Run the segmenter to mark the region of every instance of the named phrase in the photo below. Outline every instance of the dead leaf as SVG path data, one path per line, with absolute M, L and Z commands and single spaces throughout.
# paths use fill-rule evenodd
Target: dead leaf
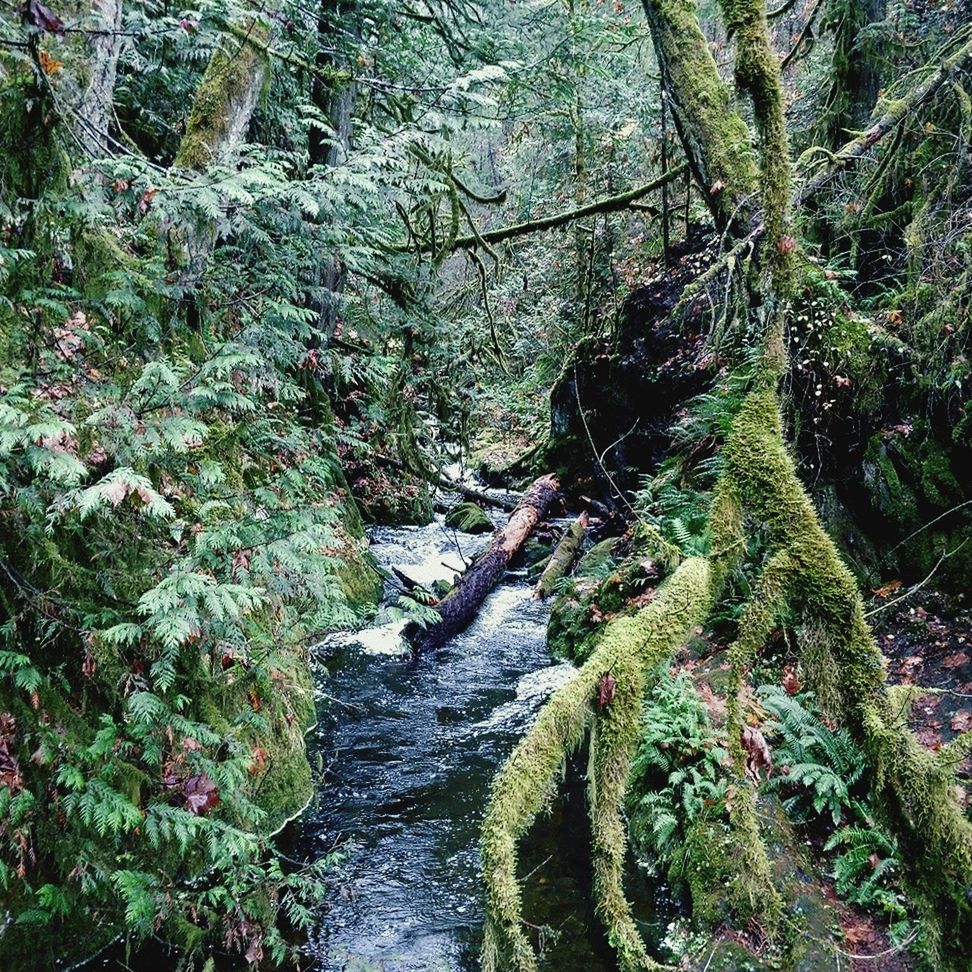
M 251 754 L 253 761 L 248 768 L 250 773 L 254 775 L 263 772 L 266 767 L 269 754 L 267 750 L 261 746 L 257 746 L 252 750 Z
M 610 672 L 602 674 L 598 688 L 597 704 L 600 709 L 604 708 L 614 699 L 616 692 L 616 681 Z
M 953 731 L 961 733 L 969 731 L 972 727 L 972 709 L 965 709 L 954 714 L 950 720 L 950 726 Z
M 793 696 L 799 693 L 801 689 L 800 679 L 795 668 L 788 664 L 784 669 L 781 682 L 784 689 L 789 696 Z
M 958 652 L 947 655 L 940 663 L 941 667 L 950 669 L 963 667 L 969 663 L 970 659 L 967 652 Z
M 219 794 L 217 786 L 207 774 L 203 773 L 188 778 L 183 787 L 183 793 L 185 797 L 185 808 L 196 815 L 204 815 L 214 808 L 219 802 Z
M 760 784 L 760 769 L 765 767 L 767 771 L 767 777 L 771 776 L 773 767 L 772 756 L 768 745 L 760 729 L 753 726 L 745 726 L 742 732 L 742 744 L 747 753 L 745 768 L 746 776 L 756 785 Z

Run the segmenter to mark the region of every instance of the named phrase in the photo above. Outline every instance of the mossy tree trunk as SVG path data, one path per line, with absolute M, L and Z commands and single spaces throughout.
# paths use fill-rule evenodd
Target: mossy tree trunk
M 796 241 L 790 236 L 791 174 L 779 61 L 769 42 L 764 0 L 720 0 L 736 48 L 735 75 L 738 86 L 751 99 L 757 131 L 762 239 L 751 278 L 750 327 L 761 355 L 724 445 L 724 467 L 710 508 L 710 556 L 682 561 L 642 613 L 608 623 L 593 654 L 571 682 L 554 694 L 497 777 L 483 827 L 482 858 L 488 900 L 483 969 L 531 972 L 538 966 L 524 928 L 516 869 L 516 846 L 547 801 L 566 757 L 591 733 L 590 804 L 595 903 L 623 972 L 658 969 L 640 940 L 623 893 L 622 874 L 625 834 L 620 815 L 651 666 L 665 662 L 720 595 L 727 574 L 743 560 L 749 528 L 767 536 L 769 551 L 730 652 L 735 690 L 731 695 L 728 728 L 735 769 L 730 821 L 736 871 L 729 892 L 738 919 L 761 917 L 772 935 L 781 912 L 756 814 L 755 794 L 744 770 L 741 691 L 748 672 L 774 627 L 791 613 L 825 645 L 839 691 L 836 715 L 861 743 L 873 771 L 875 806 L 902 849 L 902 871 L 913 899 L 921 906 L 929 961 L 944 972 L 967 972 L 972 926 L 972 828 L 954 793 L 954 768 L 972 745 L 972 734 L 965 734 L 940 754 L 925 750 L 896 715 L 889 699 L 883 656 L 866 624 L 862 597 L 799 479 L 787 445 L 777 387 L 788 368 L 784 331 Z M 751 143 L 746 125 L 732 109 L 688 0 L 645 0 L 646 12 L 676 111 L 677 123 L 697 178 L 704 183 L 717 171 L 728 193 L 712 207 L 723 224 L 734 222 L 734 210 L 724 208 L 731 198 L 755 213 L 749 194 L 756 181 L 744 146 Z M 653 541 L 658 562 L 671 568 L 680 558 L 658 536 Z M 726 125 L 735 141 L 726 143 Z
M 575 521 L 570 524 L 558 543 L 536 586 L 535 595 L 539 598 L 544 598 L 552 593 L 558 581 L 567 575 L 585 538 L 588 524 L 588 513 L 582 512 Z
M 269 63 L 266 48 L 268 38 L 266 28 L 252 19 L 238 31 L 227 36 L 213 54 L 196 91 L 182 140 L 173 163 L 174 167 L 201 171 L 213 164 L 227 164 L 233 161 L 243 141 L 269 74 Z
M 748 229 L 758 202 L 759 174 L 748 128 L 734 106 L 731 93 L 721 78 L 700 26 L 694 0 L 642 0 L 674 122 L 694 176 L 720 229 L 732 224 Z
M 186 124 L 186 129 L 172 163 L 173 168 L 201 174 L 211 166 L 227 166 L 233 163 L 244 140 L 261 95 L 269 79 L 268 36 L 266 27 L 253 19 L 227 33 L 213 54 L 197 88 Z M 204 217 L 168 230 L 170 252 L 174 263 L 180 268 L 183 288 L 190 290 L 203 272 L 216 242 L 217 228 L 209 218 Z

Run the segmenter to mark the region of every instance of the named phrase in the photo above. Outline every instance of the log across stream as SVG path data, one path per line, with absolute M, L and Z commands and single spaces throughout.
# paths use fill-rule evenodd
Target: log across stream
M 441 648 L 404 660 L 394 624 L 330 638 L 316 649 L 323 667 L 320 690 L 335 698 L 322 700 L 323 717 L 310 746 L 327 770 L 319 800 L 295 825 L 292 852 L 301 857 L 325 853 L 337 842 L 348 852 L 312 940 L 312 968 L 328 971 L 381 969 L 390 972 L 463 972 L 477 969 L 483 910 L 477 849 L 480 825 L 491 778 L 550 692 L 570 676 L 570 666 L 552 660 L 544 644 L 548 606 L 532 598 L 532 587 L 515 570 L 491 593 L 471 625 Z M 547 968 L 561 972 L 599 972 L 613 967 L 607 948 L 602 948 L 588 898 L 589 877 L 583 853 L 572 858 L 568 848 L 586 846 L 584 788 L 577 768 L 568 777 L 566 792 L 524 850 L 523 874 L 535 870 L 527 889 L 530 921 L 559 930 L 559 936 L 544 932 Z M 423 584 L 452 574 L 446 564 L 459 563 L 452 534 L 438 521 L 426 527 L 376 528 L 371 547 L 384 567 L 396 566 Z M 459 536 L 467 561 L 490 540 Z M 650 941 L 663 936 L 666 919 L 642 929 Z M 643 915 L 649 913 L 650 903 L 639 901 Z

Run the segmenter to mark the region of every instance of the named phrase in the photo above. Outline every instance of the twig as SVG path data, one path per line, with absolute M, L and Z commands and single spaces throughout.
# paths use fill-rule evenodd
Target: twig
M 925 586 L 945 560 L 961 550 L 970 539 L 967 538 L 951 551 L 944 552 L 927 576 L 907 591 L 898 597 L 869 611 L 864 613 L 865 618 L 870 617 L 899 603 L 912 595 Z
M 951 508 L 920 527 L 889 550 L 887 556 L 888 556 L 923 531 L 938 522 L 952 513 L 972 504 L 972 500 L 967 500 Z

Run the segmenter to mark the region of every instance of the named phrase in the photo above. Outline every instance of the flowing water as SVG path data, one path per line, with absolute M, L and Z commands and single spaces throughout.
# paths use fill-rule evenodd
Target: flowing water
M 310 939 L 307 969 L 335 972 L 476 972 L 482 932 L 483 906 L 477 847 L 490 781 L 551 692 L 571 676 L 571 666 L 552 660 L 544 642 L 549 606 L 533 600 L 524 572 L 512 571 L 486 601 L 474 623 L 440 650 L 413 660 L 398 636 L 403 623 L 379 620 L 360 632 L 333 634 L 315 647 L 320 722 L 308 738 L 311 759 L 323 765 L 323 781 L 315 801 L 280 837 L 287 854 L 302 859 L 318 858 L 339 846 L 344 858 L 332 878 L 333 887 Z M 582 760 L 578 758 L 568 769 L 560 797 L 524 841 L 520 862 L 525 881 L 525 909 L 545 972 L 607 972 L 615 967 L 592 912 Z M 397 567 L 422 585 L 449 578 L 488 543 L 489 537 L 468 537 L 444 528 L 441 517 L 426 527 L 374 528 L 371 548 L 383 568 Z M 85 967 L 90 970 L 173 969 L 176 960 L 148 949 L 125 961 L 117 949 Z M 641 916 L 652 915 L 649 888 L 632 867 L 629 891 Z M 668 916 L 641 924 L 646 941 L 658 943 Z
M 548 607 L 533 599 L 524 575 L 513 573 L 493 592 L 470 627 L 439 651 L 414 660 L 403 654 L 395 623 L 331 637 L 316 648 L 325 672 L 320 679 L 324 717 L 311 742 L 327 770 L 318 802 L 298 822 L 294 850 L 310 857 L 343 842 L 346 852 L 329 906 L 312 938 L 313 967 L 326 972 L 381 969 L 390 972 L 463 972 L 477 969 L 483 912 L 477 846 L 490 780 L 551 692 L 571 676 L 571 666 L 553 661 L 544 645 Z M 595 972 L 613 967 L 599 938 L 589 901 L 583 787 L 576 765 L 551 815 L 531 833 L 523 852 L 522 871 L 530 874 L 525 907 L 545 956 L 544 968 L 561 972 Z M 438 521 L 426 527 L 377 528 L 372 535 L 372 550 L 385 568 L 395 566 L 423 584 L 451 574 L 460 565 L 455 536 Z M 487 540 L 459 536 L 464 556 L 470 558 Z M 658 940 L 657 929 L 645 928 L 648 939 Z

